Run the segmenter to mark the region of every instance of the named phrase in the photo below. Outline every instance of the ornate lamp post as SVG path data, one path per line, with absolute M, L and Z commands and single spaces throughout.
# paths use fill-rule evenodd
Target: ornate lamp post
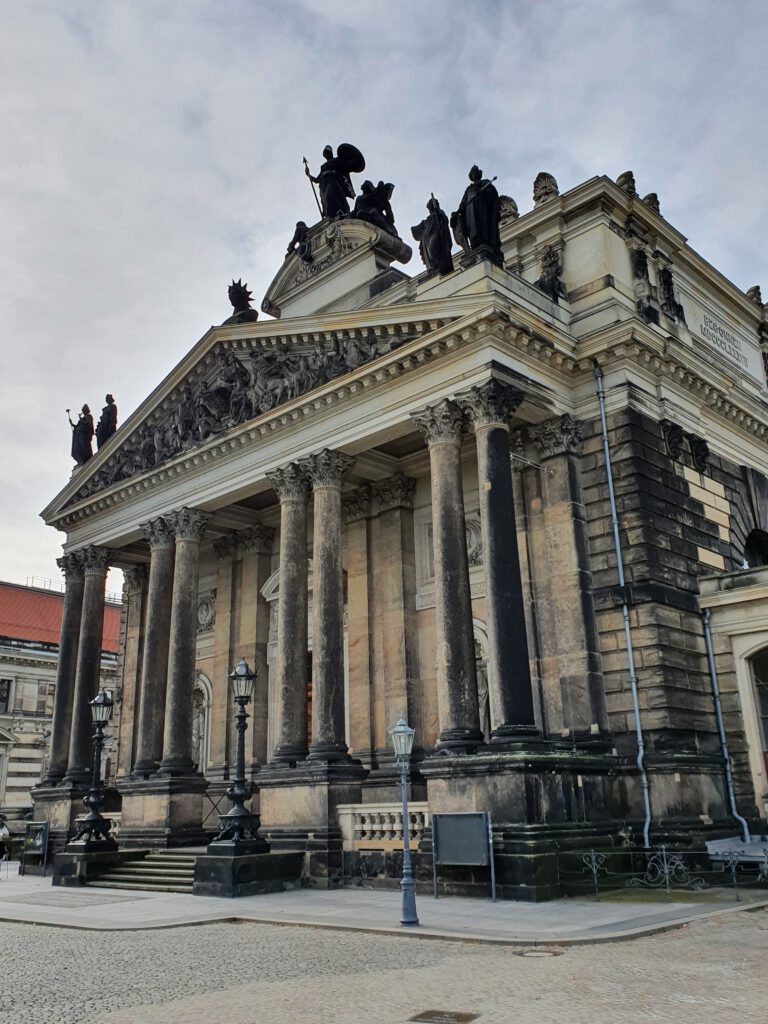
M 209 847 L 209 852 L 222 854 L 226 849 L 234 854 L 256 853 L 268 850 L 268 845 L 258 834 L 261 819 L 245 808 L 244 803 L 251 795 L 251 788 L 245 777 L 245 736 L 248 715 L 244 707 L 250 702 L 257 673 L 252 672 L 245 660 L 241 660 L 230 676 L 232 695 L 237 707 L 235 718 L 237 734 L 236 763 L 234 779 L 226 794 L 233 805 L 228 814 L 220 816 L 218 832 Z
M 109 834 L 112 822 L 101 815 L 100 811 L 104 801 L 104 791 L 101 778 L 101 756 L 104 740 L 103 732 L 112 715 L 114 704 L 113 700 L 102 687 L 90 704 L 94 729 L 93 746 L 92 776 L 90 790 L 83 799 L 84 806 L 89 810 L 89 814 L 81 823 L 71 843 L 80 843 L 87 848 L 92 842 L 99 851 L 116 850 L 118 845 Z
M 415 730 L 409 727 L 402 717 L 390 731 L 390 736 L 401 778 L 402 811 L 403 823 L 403 876 L 401 881 L 402 899 L 401 924 L 405 926 L 418 926 L 420 922 L 417 915 L 415 895 L 415 883 L 413 878 L 410 845 L 410 832 L 407 802 L 407 789 L 410 757 L 414 742 Z

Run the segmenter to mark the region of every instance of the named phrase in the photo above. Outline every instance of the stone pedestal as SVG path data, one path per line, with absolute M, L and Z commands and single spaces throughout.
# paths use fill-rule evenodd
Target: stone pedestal
M 356 762 L 328 763 L 306 762 L 295 768 L 274 767 L 259 774 L 261 821 L 261 832 L 268 842 L 273 853 L 286 850 L 303 852 L 304 860 L 303 872 L 316 887 L 329 888 L 340 884 L 342 875 L 342 839 L 337 810 L 340 804 L 359 803 L 361 799 L 361 786 L 366 771 Z
M 146 780 L 140 779 L 126 780 L 120 787 L 122 799 L 122 813 L 120 833 L 120 848 L 152 846 L 159 847 L 202 846 L 208 841 L 208 835 L 202 828 L 203 810 L 203 795 L 207 788 L 207 781 L 200 775 L 178 776 L 171 777 L 156 775 Z
M 53 851 L 62 849 L 74 831 L 75 819 L 85 813 L 82 801 L 87 791 L 87 785 L 61 783 L 55 786 L 44 784 L 33 788 L 32 792 L 34 821 L 49 821 L 49 839 Z
M 301 852 L 282 852 L 236 853 L 220 852 L 212 844 L 206 854 L 196 859 L 193 894 L 203 896 L 236 897 L 296 889 L 300 885 L 304 856 Z M 231 844 L 217 844 L 218 848 Z

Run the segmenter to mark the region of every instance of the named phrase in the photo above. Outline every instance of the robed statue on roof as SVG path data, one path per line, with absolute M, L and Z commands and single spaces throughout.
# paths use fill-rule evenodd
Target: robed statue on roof
M 328 219 L 348 216 L 350 212 L 349 200 L 355 198 L 355 192 L 350 177 L 350 173 L 361 173 L 365 168 L 365 161 L 361 152 L 351 144 L 343 143 L 338 146 L 335 157 L 332 148 L 329 144 L 323 150 L 324 161 L 317 176 L 312 176 L 305 158 L 305 173 L 313 184 L 317 184 L 320 195 L 319 204 L 322 217 Z

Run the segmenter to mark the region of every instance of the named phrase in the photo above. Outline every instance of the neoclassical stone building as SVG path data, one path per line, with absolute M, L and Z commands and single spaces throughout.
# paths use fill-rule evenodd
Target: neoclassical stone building
M 65 836 L 88 761 L 87 702 L 96 690 L 96 649 L 107 564 L 124 568 L 126 608 L 117 784 L 122 800 L 122 845 L 198 845 L 212 830 L 233 765 L 234 735 L 227 674 L 242 656 L 259 670 L 248 738 L 255 802 L 272 849 L 304 849 L 307 873 L 321 882 L 348 874 L 384 872 L 403 838 L 387 730 L 403 715 L 416 730 L 410 826 L 420 844 L 419 871 L 429 870 L 431 813 L 472 809 L 491 811 L 500 892 L 508 896 L 554 893 L 551 854 L 557 847 L 670 837 L 687 843 L 737 831 L 734 809 L 754 826 L 764 814 L 768 791 L 755 722 L 745 725 L 739 689 L 755 685 L 750 666 L 758 642 L 736 648 L 716 632 L 726 737 L 733 766 L 736 806 L 726 790 L 698 580 L 730 578 L 764 559 L 768 537 L 768 446 L 765 309 L 755 288 L 744 294 L 709 265 L 661 215 L 655 195 L 640 199 L 630 174 L 616 182 L 598 176 L 561 195 L 550 175 L 528 214 L 502 199 L 502 266 L 478 253 L 455 254 L 453 273 L 407 275 L 397 267 L 412 255 L 405 242 L 360 220 L 321 221 L 285 260 L 261 306 L 271 319 L 214 326 L 42 514 L 65 535 L 65 571 L 73 558 L 84 573 L 68 574 L 51 767 L 37 805 Z M 604 433 L 598 391 L 606 396 Z

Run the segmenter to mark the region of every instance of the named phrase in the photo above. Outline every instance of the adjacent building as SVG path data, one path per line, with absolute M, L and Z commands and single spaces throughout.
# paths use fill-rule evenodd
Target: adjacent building
M 110 564 L 125 570 L 117 787 L 122 797 L 121 845 L 196 845 L 209 834 L 232 770 L 234 737 L 227 675 L 242 656 L 259 670 L 248 735 L 255 804 L 272 848 L 304 850 L 305 872 L 319 884 L 390 870 L 404 830 L 387 730 L 402 716 L 416 729 L 409 826 L 419 846 L 418 870 L 429 870 L 432 813 L 489 810 L 501 894 L 544 897 L 559 891 L 551 860 L 557 848 L 670 839 L 688 843 L 763 825 L 768 794 L 765 771 L 768 521 L 767 315 L 757 288 L 744 294 L 697 253 L 626 173 L 616 182 L 597 176 L 561 195 L 551 175 L 539 175 L 534 208 L 521 216 L 508 198 L 501 197 L 501 254 L 464 248 L 449 273 L 403 272 L 412 250 L 389 231 L 355 218 L 318 222 L 285 258 L 261 305 L 270 318 L 213 327 L 43 512 L 46 522 L 63 532 L 66 593 L 50 764 L 35 806 L 65 838 L 88 772 L 88 701 L 95 685 L 105 573 Z M 723 733 L 715 711 L 712 664 L 719 671 Z M 474 875 L 459 872 L 453 880 L 471 891 Z M 707 621 L 716 655 L 707 659 Z M 728 749 L 734 785 L 723 771 Z

